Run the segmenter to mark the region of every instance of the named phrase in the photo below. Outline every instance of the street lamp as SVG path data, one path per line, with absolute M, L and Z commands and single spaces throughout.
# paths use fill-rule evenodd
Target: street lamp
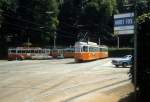
M 38 27 L 42 29 L 46 27 Z
M 55 46 L 52 48 L 56 49 L 56 32 L 54 32 L 54 42 L 53 40 L 54 44 L 53 46 Z M 41 14 L 47 14 L 52 15 L 50 14 L 55 14 L 56 12 L 51 11 L 47 11 Z M 41 28 L 39 29 L 50 28 L 47 26 L 42 26 L 38 28 Z
M 47 11 L 44 13 L 49 14 L 54 14 L 56 12 L 51 11 Z
M 114 31 L 114 36 L 117 37 L 117 48 L 121 47 L 120 46 L 120 41 L 118 31 Z
M 2 24 L 2 16 L 3 10 L 0 9 L 0 29 L 2 27 L 1 22 Z

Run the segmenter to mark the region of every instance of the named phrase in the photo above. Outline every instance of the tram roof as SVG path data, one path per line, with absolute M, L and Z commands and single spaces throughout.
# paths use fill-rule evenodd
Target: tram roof
M 66 48 L 63 50 L 74 50 L 74 48 Z
M 108 47 L 105 45 L 99 45 L 99 47 L 103 48 L 104 47 Z
M 103 48 L 109 48 L 105 45 L 97 45 L 97 43 L 91 42 L 77 42 L 76 41 L 75 46 L 93 46 Z
M 79 46 L 80 44 L 80 46 L 87 45 L 97 46 L 97 43 L 91 42 L 77 42 L 74 44 Z

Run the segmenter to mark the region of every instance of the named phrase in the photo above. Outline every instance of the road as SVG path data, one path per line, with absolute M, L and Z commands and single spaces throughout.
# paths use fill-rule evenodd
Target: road
M 82 102 L 84 101 L 78 101 L 83 98 L 88 98 L 92 96 L 89 94 L 102 94 L 122 85 L 128 84 L 130 83 L 128 74 L 129 68 L 115 68 L 111 63 L 111 58 L 106 58 L 108 59 L 103 59 L 95 61 L 83 63 L 76 63 L 75 64 L 74 59 L 63 59 L 43 60 L 39 60 L 11 61 L 0 61 L 0 102 Z

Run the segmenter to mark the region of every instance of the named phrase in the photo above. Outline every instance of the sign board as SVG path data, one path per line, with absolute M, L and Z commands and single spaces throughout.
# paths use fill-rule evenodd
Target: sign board
M 127 13 L 123 14 L 120 14 L 114 15 L 114 32 L 119 35 L 126 34 L 134 34 L 134 13 Z

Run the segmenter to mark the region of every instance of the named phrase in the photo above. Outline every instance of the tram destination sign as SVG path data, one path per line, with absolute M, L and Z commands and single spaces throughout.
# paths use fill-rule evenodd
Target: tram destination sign
M 125 14 L 120 14 L 114 15 L 114 33 L 118 35 L 129 34 L 134 34 L 134 13 L 123 13 Z

